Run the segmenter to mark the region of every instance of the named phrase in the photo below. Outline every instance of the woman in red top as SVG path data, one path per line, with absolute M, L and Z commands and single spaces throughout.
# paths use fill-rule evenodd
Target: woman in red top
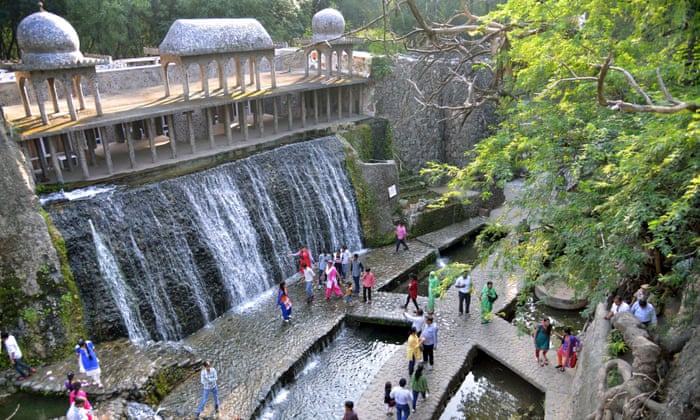
M 286 254 L 290 256 L 300 257 L 299 264 L 299 269 L 302 275 L 304 274 L 304 269 L 303 265 L 306 264 L 306 267 L 313 267 L 313 258 L 310 251 L 306 248 L 302 248 L 297 252 L 292 254 L 292 253 Z
M 405 305 L 403 306 L 405 310 L 411 300 L 415 306 L 417 312 L 420 308 L 417 303 L 418 289 L 418 281 L 417 276 L 412 272 L 409 276 L 410 281 L 408 287 L 408 293 Z

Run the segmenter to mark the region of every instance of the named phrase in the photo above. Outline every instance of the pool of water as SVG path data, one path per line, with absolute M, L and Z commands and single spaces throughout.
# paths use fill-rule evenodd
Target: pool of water
M 436 262 L 435 266 L 439 268 L 454 262 L 469 264 L 473 265 L 478 260 L 478 251 L 474 245 L 474 240 L 475 234 L 466 241 L 458 245 L 453 246 L 441 252 Z M 418 295 L 422 296 L 428 296 L 428 278 L 427 273 L 419 277 Z M 405 280 L 392 289 L 386 291 L 397 293 L 407 293 L 408 289 L 408 280 Z M 430 271 L 434 268 L 429 268 L 428 271 Z
M 17 413 L 11 418 L 14 420 L 46 420 L 55 418 L 65 416 L 69 406 L 69 402 L 68 397 L 51 397 L 22 393 L 13 394 L 6 398 L 0 400 L 0 419 L 7 419 L 15 410 L 19 406 Z
M 556 332 L 562 333 L 565 327 L 570 327 L 575 335 L 579 335 L 585 325 L 586 319 L 580 315 L 580 311 L 572 311 L 556 309 L 545 305 L 532 294 L 529 294 L 525 303 L 517 305 L 512 323 L 518 327 L 523 332 L 531 333 L 537 324 L 543 321 L 544 317 L 549 317 Z M 551 348 L 558 348 L 561 339 L 552 336 Z
M 322 351 L 311 355 L 295 375 L 293 381 L 285 385 L 276 392 L 273 400 L 266 405 L 258 418 L 268 420 L 301 418 L 332 419 L 342 417 L 344 402 L 348 400 L 358 401 L 366 385 L 381 367 L 405 341 L 405 329 L 364 324 L 354 327 L 346 327 L 338 334 L 331 344 Z
M 460 420 L 464 419 L 477 420 L 544 419 L 544 394 L 519 376 L 484 353 L 479 352 L 472 364 L 472 369 L 467 375 L 464 381 L 447 405 L 439 420 Z

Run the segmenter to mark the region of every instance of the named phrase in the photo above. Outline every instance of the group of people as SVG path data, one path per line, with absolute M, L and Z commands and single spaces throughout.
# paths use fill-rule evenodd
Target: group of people
M 553 335 L 557 336 L 561 339 L 561 343 L 557 351 L 557 364 L 554 368 L 561 372 L 565 372 L 566 368 L 575 368 L 577 361 L 577 354 L 581 348 L 581 342 L 579 338 L 574 335 L 569 327 L 565 327 L 562 334 L 556 333 L 550 319 L 546 317 L 541 323 L 537 324 L 532 334 L 534 342 L 536 363 L 541 367 L 549 365 L 549 361 L 547 354 L 550 348 L 551 336 Z
M 470 313 L 471 300 L 471 296 L 475 291 L 473 282 L 471 277 L 468 273 L 464 273 L 455 280 L 454 286 L 458 292 L 459 307 L 458 307 L 459 315 Z M 493 305 L 498 298 L 498 294 L 494 288 L 493 282 L 489 280 L 482 288 L 479 294 L 482 324 L 489 323 L 492 317 Z
M 92 407 L 83 388 L 91 384 L 87 381 L 77 380 L 73 372 L 67 373 L 67 379 L 64 384 L 65 388 L 69 395 L 69 400 L 70 406 L 66 415 L 67 420 L 93 420 Z M 78 362 L 79 371 L 92 380 L 92 385 L 102 388 L 100 363 L 96 353 L 94 344 L 89 340 L 79 339 L 75 348 Z
M 325 249 L 318 257 L 318 274 L 314 271 L 313 266 L 315 262 L 311 251 L 307 248 L 303 248 L 295 253 L 288 252 L 287 256 L 299 257 L 299 268 L 304 280 L 307 296 L 306 304 L 312 303 L 315 297 L 313 287 L 315 279 L 319 279 L 317 289 L 321 289 L 325 285 L 325 299 L 329 301 L 333 293 L 340 298 L 344 297 L 348 306 L 353 306 L 353 296 L 359 297 L 361 284 L 363 303 L 372 304 L 372 290 L 377 282 L 370 268 L 364 266 L 357 253 L 352 254 L 347 247 L 343 247 L 332 255 Z M 290 321 L 292 313 L 292 304 L 285 281 L 279 285 L 277 304 L 281 310 L 284 323 Z M 344 281 L 352 276 L 352 282 Z
M 648 327 L 655 327 L 657 324 L 657 320 L 656 309 L 650 301 L 649 303 L 650 293 L 650 288 L 649 284 L 644 284 L 633 294 L 632 298 L 631 305 L 623 301 L 622 297 L 618 295 L 614 299 L 609 312 L 604 318 L 609 320 L 618 313 L 623 312 L 630 312 L 643 324 Z

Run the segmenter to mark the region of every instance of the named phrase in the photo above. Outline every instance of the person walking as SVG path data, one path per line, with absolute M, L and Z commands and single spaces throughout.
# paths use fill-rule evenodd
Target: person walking
M 427 311 L 430 315 L 434 314 L 435 309 L 435 298 L 439 295 L 440 291 L 440 282 L 439 278 L 435 272 L 431 271 L 429 274 L 428 295 L 428 302 Z
M 558 365 L 554 367 L 559 371 L 564 372 L 566 367 L 574 368 L 576 363 L 576 354 L 580 349 L 581 344 L 579 339 L 571 333 L 571 329 L 567 327 L 563 329 L 564 333 L 561 337 L 562 342 L 557 352 Z
M 375 277 L 370 268 L 367 267 L 362 277 L 363 289 L 363 301 L 371 305 L 372 295 L 372 288 L 375 287 L 376 282 Z
M 98 357 L 96 354 L 94 345 L 90 340 L 79 339 L 75 348 L 79 365 L 79 371 L 82 373 L 86 373 L 92 380 L 92 384 L 102 388 L 103 386 L 101 379 L 101 370 Z
M 386 411 L 386 416 L 392 416 L 394 408 L 396 404 L 395 400 L 391 396 L 392 384 L 389 380 L 385 384 L 385 391 L 384 400 Z
M 348 269 L 352 255 L 347 246 L 343 246 L 341 250 L 341 259 L 342 257 L 341 266 L 341 274 L 344 280 L 348 277 L 348 273 L 349 273 Z
M 542 367 L 549 364 L 549 361 L 547 357 L 547 353 L 550 347 L 550 341 L 553 327 L 549 318 L 544 318 L 542 323 L 538 324 L 533 333 L 533 337 L 535 346 L 535 350 L 536 362 Z M 540 353 L 541 351 L 544 359 L 540 359 Z
M 469 314 L 471 297 L 472 289 L 472 280 L 470 274 L 464 273 L 458 277 L 455 283 L 455 287 L 458 291 L 459 299 L 459 314 L 461 315 L 465 313 Z
M 416 361 L 421 360 L 422 356 L 421 351 L 421 344 L 424 340 L 418 336 L 415 327 L 412 327 L 410 334 L 407 341 L 407 354 L 408 366 L 409 378 L 413 373 Z
M 401 378 L 398 386 L 393 388 L 390 394 L 390 398 L 395 401 L 396 411 L 396 420 L 404 420 L 408 419 L 410 412 L 410 404 L 412 400 L 412 395 L 411 391 L 405 388 L 407 382 L 405 378 Z
M 292 311 L 292 303 L 289 297 L 287 288 L 285 282 L 281 282 L 279 286 L 278 296 L 277 303 L 281 310 L 283 319 L 285 323 L 288 322 L 291 317 Z
M 481 302 L 481 308 L 482 324 L 485 324 L 489 322 L 492 316 L 493 304 L 496 300 L 498 296 L 496 292 L 493 288 L 493 281 L 488 281 L 486 285 L 482 289 L 480 294 Z
M 415 412 L 418 395 L 422 395 L 423 400 L 427 399 L 429 395 L 429 387 L 428 382 L 426 377 L 423 373 L 424 369 L 424 363 L 419 363 L 415 371 L 411 377 L 411 381 L 410 386 L 412 390 L 412 411 Z
M 327 266 L 327 262 L 333 258 L 329 253 L 328 250 L 324 250 L 319 256 L 318 267 L 318 289 L 322 288 L 325 282 L 326 278 L 325 270 Z
M 327 260 L 326 279 L 326 292 L 325 294 L 326 300 L 330 300 L 331 293 L 335 293 L 337 295 L 342 297 L 343 293 L 338 284 L 338 278 L 339 274 L 336 268 L 333 260 Z
M 364 267 L 362 263 L 359 258 L 359 254 L 355 253 L 350 263 L 350 272 L 353 279 L 354 285 L 354 293 L 359 295 L 360 289 L 360 278 L 364 271 Z
M 10 363 L 19 374 L 18 381 L 23 381 L 28 377 L 35 373 L 35 369 L 22 361 L 22 357 L 23 355 L 17 342 L 14 336 L 5 331 L 0 333 L 0 337 L 4 345 L 10 359 Z
M 315 274 L 312 267 L 308 266 L 304 263 L 303 265 L 305 282 L 307 297 L 307 304 L 309 304 L 313 301 L 314 297 L 313 286 L 314 278 Z
M 426 325 L 421 336 L 423 340 L 423 362 L 428 365 L 428 369 L 432 372 L 434 364 L 434 352 L 437 348 L 438 340 L 438 327 L 433 322 L 434 320 L 432 316 L 426 316 Z
M 421 309 L 417 303 L 418 289 L 418 281 L 417 277 L 414 273 L 410 273 L 409 276 L 410 281 L 409 281 L 407 297 L 404 307 L 405 310 L 411 300 L 416 308 L 416 313 Z
M 304 270 L 303 266 L 305 263 L 307 267 L 312 267 L 314 260 L 310 250 L 304 247 L 295 253 L 288 253 L 287 256 L 299 257 L 299 269 L 302 275 L 304 274 Z
M 345 401 L 344 405 L 345 409 L 344 414 L 342 420 L 359 420 L 359 418 L 357 414 L 354 410 L 354 405 L 353 401 L 347 400 L 349 401 Z
M 407 232 L 404 223 L 400 221 L 396 228 L 396 246 L 395 253 L 398 253 L 400 245 L 403 244 L 404 250 L 408 251 L 409 248 L 406 243 Z
M 219 414 L 219 404 L 217 382 L 217 373 L 208 360 L 203 363 L 203 368 L 200 375 L 200 381 L 203 387 L 203 392 L 200 404 L 196 411 L 195 418 L 199 418 L 206 404 L 209 394 L 212 394 L 215 406 L 214 408 L 215 414 Z

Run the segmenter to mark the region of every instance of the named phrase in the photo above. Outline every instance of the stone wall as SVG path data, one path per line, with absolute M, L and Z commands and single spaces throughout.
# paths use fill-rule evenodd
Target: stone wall
M 451 111 L 431 108 L 423 109 L 416 99 L 417 92 L 407 79 L 414 80 L 426 95 L 435 90 L 443 78 L 448 74 L 448 69 L 455 64 L 447 61 L 429 66 L 413 58 L 403 56 L 393 61 L 393 72 L 381 80 L 377 81 L 370 99 L 376 108 L 376 116 L 388 119 L 392 125 L 393 135 L 393 147 L 399 158 L 401 169 L 416 171 L 424 166 L 427 161 L 439 161 L 463 167 L 469 160 L 463 155 L 488 134 L 489 126 L 496 124 L 495 104 L 489 103 L 474 111 L 464 120 L 461 116 L 451 120 Z M 456 84 L 445 90 L 435 100 L 438 104 L 454 106 L 463 103 L 466 96 L 466 89 L 464 85 Z M 477 84 L 484 85 L 489 82 L 487 72 L 478 74 Z
M 0 203 L 0 328 L 15 335 L 25 353 L 25 359 L 50 358 L 58 355 L 55 351 L 67 348 L 69 340 L 75 340 L 70 331 L 82 330 L 80 322 L 81 315 L 79 298 L 73 282 L 66 265 L 62 265 L 61 257 L 54 246 L 56 239 L 50 233 L 49 227 L 39 211 L 40 205 L 34 191 L 34 185 L 23 155 L 4 133 L 0 131 L 0 194 L 3 198 Z M 1 363 L 7 363 L 7 358 L 3 357 Z

